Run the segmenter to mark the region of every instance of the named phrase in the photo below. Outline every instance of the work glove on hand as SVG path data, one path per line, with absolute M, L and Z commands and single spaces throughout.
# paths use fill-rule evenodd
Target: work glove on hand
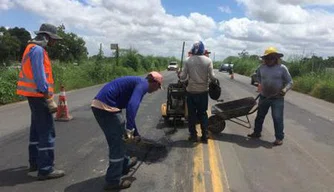
M 50 113 L 54 113 L 57 112 L 58 107 L 56 103 L 53 99 L 54 98 L 48 98 L 50 99 L 46 99 L 47 105 Z
M 133 128 L 131 129 L 126 129 L 125 136 L 126 139 L 134 139 L 134 135 L 135 129 Z
M 42 93 L 47 103 L 48 108 L 49 108 L 50 113 L 54 113 L 57 112 L 57 107 L 58 109 L 57 103 L 54 101 L 53 96 L 53 95 L 48 92 L 44 92 L 46 93 Z
M 284 87 L 280 92 L 281 97 L 282 96 L 286 96 L 285 95 L 287 91 L 286 87 L 285 89 Z
M 124 137 L 125 142 L 132 143 L 132 142 L 137 143 L 139 143 L 141 141 L 141 137 L 135 128 L 131 129 L 126 129 L 125 134 L 125 139 Z

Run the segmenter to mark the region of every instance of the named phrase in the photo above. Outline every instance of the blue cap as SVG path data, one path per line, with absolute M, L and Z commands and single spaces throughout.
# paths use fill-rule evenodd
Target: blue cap
M 194 55 L 203 55 L 205 51 L 204 44 L 200 41 L 198 41 L 194 43 L 191 49 L 191 53 Z

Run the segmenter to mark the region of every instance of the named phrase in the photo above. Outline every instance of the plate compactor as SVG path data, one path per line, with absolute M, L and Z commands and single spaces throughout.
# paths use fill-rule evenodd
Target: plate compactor
M 161 112 L 162 116 L 164 119 L 166 124 L 171 125 L 171 122 L 175 127 L 176 120 L 187 120 L 188 114 L 186 100 L 186 87 L 184 83 L 179 82 L 177 83 L 173 83 L 168 85 L 167 94 L 167 102 L 162 104 L 161 107 Z

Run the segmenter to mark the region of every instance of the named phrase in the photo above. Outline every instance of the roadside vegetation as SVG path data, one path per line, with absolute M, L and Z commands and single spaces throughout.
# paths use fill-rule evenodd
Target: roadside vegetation
M 117 77 L 128 75 L 142 75 L 152 70 L 165 70 L 170 61 L 180 61 L 174 57 L 143 56 L 136 50 L 131 48 L 127 49 L 119 49 L 118 55 L 115 53 L 109 57 L 105 56 L 101 48 L 99 50 L 97 55 L 89 57 L 85 42 L 82 38 L 73 33 L 66 32 L 64 24 L 58 27 L 58 33 L 64 38 L 56 46 L 48 48 L 49 55 L 52 61 L 56 92 L 59 92 L 60 85 L 64 85 L 66 90 L 69 90 L 86 87 L 107 82 Z M 294 81 L 293 89 L 295 90 L 327 101 L 334 102 L 334 72 L 327 69 L 334 69 L 334 57 L 330 57 L 326 59 L 315 56 L 310 57 L 301 57 L 289 58 L 283 61 L 289 69 Z M 25 99 L 16 95 L 16 86 L 21 58 L 27 42 L 31 37 L 29 32 L 23 28 L 10 28 L 0 27 L 0 105 L 16 102 Z M 234 63 L 234 72 L 244 75 L 250 76 L 260 64 L 260 58 L 256 55 L 249 55 L 247 51 L 243 51 L 236 56 L 229 56 L 223 61 L 218 61 L 214 63 L 217 69 L 223 63 Z
M 98 54 L 88 58 L 88 53 L 83 39 L 72 33 L 66 33 L 64 25 L 58 26 L 58 31 L 64 39 L 58 43 L 55 47 L 49 48 L 49 55 L 52 60 L 53 74 L 55 82 L 55 86 L 56 92 L 59 92 L 60 86 L 64 84 L 66 91 L 104 83 L 108 82 L 117 77 L 129 75 L 143 75 L 150 71 L 155 70 L 160 71 L 166 69 L 170 61 L 179 60 L 173 57 L 142 56 L 137 50 L 131 48 L 127 49 L 119 49 L 117 61 L 116 53 L 107 58 L 100 47 Z M 31 39 L 30 34 L 23 28 L 6 29 L 0 26 L 0 105 L 6 104 L 23 100 L 25 98 L 16 95 L 16 87 L 19 71 L 19 67 L 22 54 L 26 45 L 27 40 Z M 19 37 L 25 37 L 22 42 Z
M 325 59 L 321 57 L 314 56 L 308 57 L 297 56 L 281 61 L 287 66 L 294 81 L 293 90 L 319 98 L 334 103 L 334 57 L 329 57 Z M 245 50 L 236 56 L 232 56 L 228 57 L 222 62 L 218 63 L 217 61 L 215 67 L 218 68 L 220 63 L 234 63 L 234 70 L 236 73 L 248 76 L 252 75 L 257 68 L 261 63 L 259 56 L 255 55 L 249 55 Z

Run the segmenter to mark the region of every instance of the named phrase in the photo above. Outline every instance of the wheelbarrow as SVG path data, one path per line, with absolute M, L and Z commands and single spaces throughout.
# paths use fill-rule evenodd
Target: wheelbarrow
M 251 125 L 249 120 L 248 115 L 252 114 L 257 111 L 258 107 L 258 106 L 254 109 L 253 109 L 257 104 L 257 100 L 258 100 L 260 95 L 259 94 L 256 98 L 252 97 L 248 97 L 240 99 L 227 102 L 219 102 L 219 103 L 212 106 L 211 111 L 212 116 L 209 117 L 209 123 L 208 130 L 213 133 L 218 133 L 222 132 L 225 128 L 227 120 L 247 128 L 251 128 Z M 246 119 L 241 119 L 242 115 L 246 117 Z

